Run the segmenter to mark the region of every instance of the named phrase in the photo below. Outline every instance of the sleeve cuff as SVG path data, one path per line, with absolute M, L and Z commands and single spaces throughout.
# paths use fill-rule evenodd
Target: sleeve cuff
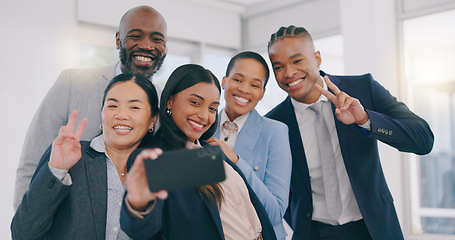
M 156 204 L 156 200 L 150 202 L 147 207 L 145 211 L 138 211 L 133 208 L 127 199 L 126 197 L 124 200 L 124 203 L 127 210 L 133 218 L 139 219 L 143 219 L 145 215 L 149 214 L 154 208 Z
M 365 124 L 359 125 L 358 126 L 366 130 L 371 131 L 371 121 L 369 118 L 368 120 Z
M 48 162 L 48 166 L 53 175 L 62 182 L 62 184 L 66 185 L 67 186 L 72 185 L 72 180 L 70 175 L 68 172 L 68 170 L 65 170 L 52 167 Z

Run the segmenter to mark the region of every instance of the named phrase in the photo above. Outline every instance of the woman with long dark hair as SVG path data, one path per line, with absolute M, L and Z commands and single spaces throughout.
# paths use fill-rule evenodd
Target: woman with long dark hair
M 155 136 L 154 147 L 160 147 L 145 150 L 138 154 L 128 176 L 127 185 L 127 192 L 121 214 L 121 225 L 125 232 L 134 239 L 164 238 L 169 239 L 276 239 L 271 223 L 261 203 L 256 196 L 237 167 L 227 158 L 225 162 L 226 180 L 220 183 L 185 190 L 150 192 L 145 172 L 144 159 L 156 159 L 163 151 L 198 148 L 205 145 L 204 141 L 211 137 L 217 126 L 217 114 L 221 89 L 218 80 L 210 71 L 198 65 L 188 64 L 178 68 L 172 73 L 163 90 L 160 102 L 160 127 Z

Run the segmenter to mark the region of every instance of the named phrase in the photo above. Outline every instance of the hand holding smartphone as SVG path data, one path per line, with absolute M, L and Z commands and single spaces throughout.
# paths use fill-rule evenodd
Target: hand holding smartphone
M 224 159 L 224 155 L 223 152 L 219 146 L 212 146 L 210 145 L 203 148 L 193 149 L 191 150 L 185 149 L 165 152 L 156 159 L 154 160 L 148 159 L 144 160 L 148 183 L 151 192 L 156 192 L 160 190 L 174 190 L 192 188 L 224 181 L 226 177 L 223 163 Z

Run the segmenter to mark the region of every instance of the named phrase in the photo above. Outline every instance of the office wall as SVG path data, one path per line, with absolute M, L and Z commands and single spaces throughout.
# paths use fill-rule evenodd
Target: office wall
M 267 44 L 271 34 L 275 32 L 282 26 L 296 25 L 297 26 L 304 26 L 312 34 L 314 38 L 318 38 L 332 35 L 340 33 L 340 21 L 339 0 L 323 0 L 311 1 L 297 1 L 286 6 L 282 6 L 271 11 L 249 15 L 245 16 L 244 25 L 244 34 L 245 48 L 263 52 L 267 51 Z
M 119 19 L 124 14 L 125 10 L 135 6 L 146 4 L 154 7 L 163 15 L 167 22 L 168 26 L 168 37 L 173 38 L 205 43 L 228 48 L 239 49 L 241 42 L 241 21 L 240 14 L 243 8 L 237 8 L 227 4 L 220 5 L 220 7 L 203 5 L 197 1 L 177 1 L 173 0 L 163 1 L 153 0 L 155 1 L 135 0 L 126 1 L 118 0 L 99 0 L 95 1 L 89 0 L 79 0 L 77 3 L 77 19 L 84 22 L 94 23 L 107 26 L 117 27 Z M 109 6 L 109 14 L 100 14 L 100 12 L 106 12 L 105 6 Z
M 60 70 L 71 66 L 72 52 L 72 42 L 74 38 L 74 30 L 76 25 L 75 16 L 75 1 L 65 1 L 53 0 L 33 1 L 2 1 L 0 12 L 0 111 L 2 131 L 0 139 L 1 166 L 0 183 L 2 187 L 2 196 L 0 200 L 0 239 L 10 239 L 10 233 L 9 227 L 13 212 L 12 203 L 15 173 L 23 141 L 31 119 L 42 98 L 56 78 Z

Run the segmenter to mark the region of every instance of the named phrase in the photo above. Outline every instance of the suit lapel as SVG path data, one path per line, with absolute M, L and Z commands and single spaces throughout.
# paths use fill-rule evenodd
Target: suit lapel
M 295 113 L 290 97 L 288 96 L 285 101 L 283 106 L 282 117 L 283 122 L 287 124 L 289 128 L 289 137 L 293 162 L 292 164 L 296 166 L 297 171 L 299 172 L 300 179 L 304 184 L 309 194 L 311 194 L 311 185 L 309 175 L 309 171 L 305 153 L 304 150 L 299 128 L 297 122 Z
M 205 204 L 216 226 L 221 239 L 225 239 L 221 221 L 220 216 L 219 210 L 216 204 L 213 204 L 210 200 L 205 197 L 202 197 L 203 201 Z M 208 145 L 208 143 L 202 141 L 201 144 L 203 147 Z
M 113 65 L 102 69 L 105 69 L 103 73 L 102 72 L 102 77 L 106 80 L 104 81 L 98 81 L 98 90 L 99 102 L 102 102 L 102 98 L 104 94 L 104 92 L 110 80 L 116 76 L 116 68 L 117 64 L 115 64 Z
M 263 124 L 260 120 L 260 116 L 254 108 L 250 113 L 244 125 L 239 133 L 233 150 L 240 156 L 245 159 L 249 159 L 250 155 L 253 151 L 254 147 L 257 142 L 261 132 Z
M 97 152 L 90 148 L 87 151 L 89 156 L 94 157 L 87 159 L 86 163 L 86 167 L 88 190 L 90 197 L 92 210 L 95 224 L 96 233 L 104 234 L 98 237 L 98 239 L 104 239 L 104 235 L 106 226 L 107 206 L 107 173 L 106 158 L 104 154 Z
M 202 198 L 216 226 L 221 239 L 224 239 L 224 233 L 222 227 L 221 219 L 220 218 L 220 214 L 217 206 L 216 205 L 216 204 L 211 203 L 209 199 L 205 197 Z

